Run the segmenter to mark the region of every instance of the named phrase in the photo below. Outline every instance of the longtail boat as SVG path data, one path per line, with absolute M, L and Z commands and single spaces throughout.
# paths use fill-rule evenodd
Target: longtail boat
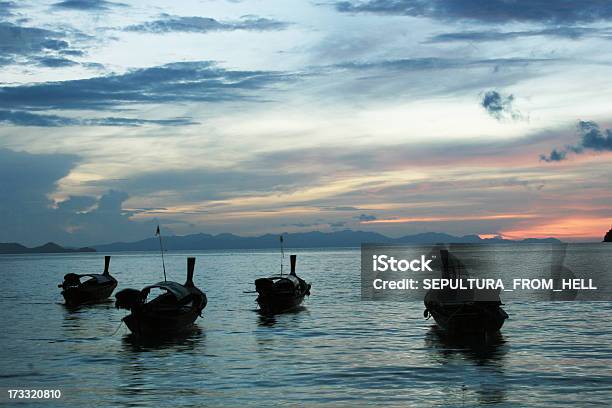
M 75 306 L 84 304 L 100 302 L 106 300 L 112 293 L 117 285 L 117 280 L 109 273 L 110 256 L 105 256 L 105 264 L 103 274 L 81 274 L 69 273 L 65 275 L 62 283 L 57 286 L 62 289 L 62 294 L 68 306 Z M 85 278 L 89 279 L 83 280 Z
M 502 309 L 502 303 L 497 291 L 480 290 L 477 297 L 474 292 L 460 293 L 465 291 L 449 289 L 443 290 L 429 290 L 426 294 L 424 300 L 425 307 L 424 314 L 425 318 L 433 317 L 438 326 L 443 330 L 451 334 L 483 334 L 499 332 L 509 315 Z M 450 258 L 447 250 L 440 250 L 442 262 L 442 278 L 461 279 L 452 263 L 458 262 Z
M 138 336 L 173 335 L 181 332 L 191 327 L 207 305 L 207 298 L 205 293 L 196 286 L 193 281 L 195 258 L 190 256 L 187 260 L 187 277 L 184 284 L 171 281 L 162 281 L 145 287 L 141 290 L 131 289 L 120 290 L 116 295 L 116 307 L 130 310 L 131 313 L 122 319 L 132 333 Z M 151 291 L 155 289 L 163 292 L 152 299 L 148 299 Z

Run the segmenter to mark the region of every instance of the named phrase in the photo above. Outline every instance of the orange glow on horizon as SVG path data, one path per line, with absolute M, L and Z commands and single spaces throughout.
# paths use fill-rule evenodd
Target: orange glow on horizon
M 553 237 L 561 239 L 576 239 L 580 240 L 593 239 L 600 241 L 607 231 L 604 231 L 611 220 L 606 221 L 599 218 L 576 217 L 574 218 L 565 218 L 525 227 L 510 230 L 500 231 L 501 235 L 506 236 L 511 239 L 538 238 L 542 238 Z
M 506 239 L 509 237 L 506 237 L 500 234 L 478 234 L 479 238 L 484 239 L 488 239 L 499 238 Z

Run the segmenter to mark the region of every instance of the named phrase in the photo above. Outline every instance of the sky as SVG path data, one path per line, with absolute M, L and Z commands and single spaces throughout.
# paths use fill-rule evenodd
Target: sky
M 612 4 L 606 1 L 420 0 L 268 0 L 96 1 L 92 0 L 0 1 L 0 241 L 37 245 L 51 240 L 71 247 L 152 237 L 159 222 L 166 234 L 233 233 L 246 236 L 282 232 L 353 230 L 376 231 L 393 237 L 430 231 L 515 239 L 552 236 L 568 241 L 600 241 L 612 222 Z

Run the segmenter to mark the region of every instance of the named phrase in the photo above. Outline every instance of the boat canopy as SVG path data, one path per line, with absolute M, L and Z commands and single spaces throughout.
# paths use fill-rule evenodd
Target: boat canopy
M 159 282 L 155 284 L 146 287 L 141 291 L 147 296 L 151 289 L 156 288 L 162 289 L 167 291 L 176 297 L 177 300 L 180 301 L 190 295 L 191 293 L 188 288 L 183 285 L 176 282 L 168 281 L 163 282 Z
M 79 279 L 83 277 L 90 277 L 94 279 L 95 279 L 96 283 L 101 284 L 107 283 L 112 281 L 112 280 L 109 275 L 97 274 L 80 274 L 78 275 Z
M 267 278 L 273 281 L 278 281 L 284 279 L 290 281 L 295 285 L 299 285 L 300 280 L 297 276 L 293 275 L 278 275 L 274 276 L 271 276 Z

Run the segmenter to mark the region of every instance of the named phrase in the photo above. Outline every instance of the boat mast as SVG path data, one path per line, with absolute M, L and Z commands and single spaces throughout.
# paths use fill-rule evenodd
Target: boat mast
M 164 276 L 164 280 L 165 282 L 167 281 L 166 276 L 165 264 L 164 257 L 164 252 L 162 242 L 162 238 L 159 225 L 157 227 L 156 233 L 155 235 L 159 237 L 160 249 L 162 260 L 163 272 Z
M 280 250 L 281 254 L 280 265 L 280 274 L 282 277 L 283 273 L 283 268 L 284 252 L 284 248 L 283 241 L 284 243 L 283 237 L 284 236 L 280 235 Z

